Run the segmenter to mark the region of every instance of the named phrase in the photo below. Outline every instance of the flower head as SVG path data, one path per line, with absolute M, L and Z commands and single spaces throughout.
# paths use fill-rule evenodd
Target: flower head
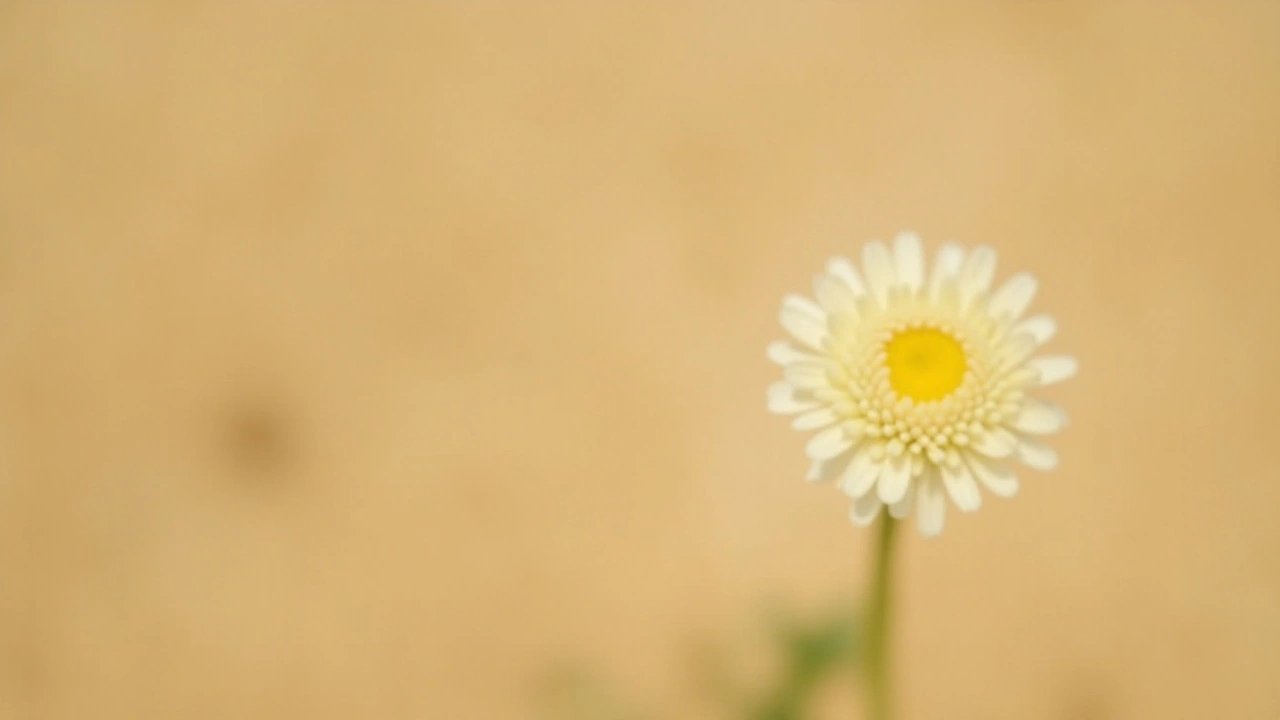
M 1018 273 L 992 292 L 997 255 L 988 247 L 967 250 L 951 243 L 940 247 L 927 274 L 920 239 L 906 232 L 896 237 L 891 250 L 878 240 L 864 246 L 861 272 L 847 259 L 834 257 L 813 284 L 816 301 L 794 294 L 784 298 L 780 321 L 796 342 L 779 341 L 769 346 L 767 355 L 783 368 L 784 379 L 768 388 L 768 407 L 773 412 L 795 415 L 794 428 L 815 433 L 808 442 L 809 481 L 835 481 L 852 500 L 851 519 L 862 526 L 871 523 L 885 505 L 892 516 L 901 519 L 914 512 L 922 535 L 935 536 L 943 530 L 948 495 L 961 511 L 974 511 L 981 505 L 980 485 L 999 497 L 1014 496 L 1019 484 L 1008 464 L 1015 460 L 1034 469 L 1049 470 L 1057 463 L 1055 451 L 1033 438 L 1060 430 L 1067 418 L 1058 406 L 1026 396 L 1029 389 L 1065 380 L 1076 373 L 1076 360 L 1065 356 L 1035 356 L 1036 351 L 1056 333 L 1056 323 L 1046 315 L 1022 319 L 1038 287 L 1032 276 Z

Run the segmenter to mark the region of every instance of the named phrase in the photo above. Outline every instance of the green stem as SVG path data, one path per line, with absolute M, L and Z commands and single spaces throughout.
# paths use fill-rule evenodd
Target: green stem
M 892 598 L 890 590 L 893 543 L 897 521 L 885 512 L 879 524 L 879 535 L 875 555 L 866 626 L 866 689 L 867 711 L 866 720 L 892 720 L 891 708 L 890 663 L 888 649 L 889 617 Z

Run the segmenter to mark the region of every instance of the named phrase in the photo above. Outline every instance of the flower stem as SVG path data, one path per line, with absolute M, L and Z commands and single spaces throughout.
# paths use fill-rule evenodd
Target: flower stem
M 874 558 L 873 575 L 866 621 L 866 657 L 865 661 L 866 681 L 867 720 L 891 720 L 891 693 L 888 645 L 889 619 L 892 596 L 890 590 L 893 543 L 897 521 L 885 512 L 879 523 L 879 535 Z

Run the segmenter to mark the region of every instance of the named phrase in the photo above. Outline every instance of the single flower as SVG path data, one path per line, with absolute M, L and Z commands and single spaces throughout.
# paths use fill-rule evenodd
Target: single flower
M 985 246 L 969 251 L 952 243 L 940 247 L 927 274 L 920 238 L 911 233 L 897 235 L 891 250 L 878 240 L 864 246 L 861 272 L 847 258 L 833 258 L 813 282 L 816 301 L 794 294 L 784 298 L 780 321 L 796 342 L 773 342 L 767 356 L 782 367 L 784 379 L 768 388 L 769 410 L 795 416 L 793 428 L 816 432 L 807 443 L 809 481 L 835 481 L 852 500 L 851 519 L 860 526 L 872 523 L 884 505 L 895 519 L 915 514 L 921 534 L 934 537 L 944 529 L 947 496 L 963 512 L 978 510 L 982 500 L 980 485 L 997 496 L 1012 497 L 1020 486 L 1010 466 L 1011 460 L 1044 471 L 1057 464 L 1056 452 L 1034 438 L 1059 431 L 1066 423 L 1065 413 L 1055 405 L 1028 397 L 1028 390 L 1066 380 L 1078 370 L 1074 357 L 1035 355 L 1056 332 L 1056 322 L 1045 314 L 1022 319 L 1038 288 L 1034 277 L 1018 273 L 992 292 L 997 253 Z

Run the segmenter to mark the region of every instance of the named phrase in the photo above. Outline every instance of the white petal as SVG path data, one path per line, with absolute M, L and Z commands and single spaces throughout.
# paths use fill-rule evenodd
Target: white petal
M 889 506 L 889 512 L 892 517 L 899 520 L 905 518 L 911 514 L 917 493 L 909 491 L 899 502 Z
M 1003 382 L 1007 387 L 1020 390 L 1038 384 L 1039 373 L 1025 366 L 1012 370 L 1004 377 Z
M 819 359 L 818 357 L 801 351 L 797 349 L 789 343 L 785 341 L 775 341 L 768 346 L 766 354 L 769 359 L 776 364 L 784 366 L 794 362 L 815 361 Z
M 920 239 L 916 234 L 909 232 L 902 232 L 897 235 L 894 244 L 894 252 L 895 270 L 898 282 L 909 287 L 914 291 L 918 291 L 922 287 L 924 280 L 924 263 L 923 252 Z
M 811 299 L 795 293 L 790 293 L 784 297 L 783 301 L 785 305 L 794 307 L 818 320 L 825 319 L 825 313 L 819 305 Z
M 996 252 L 988 247 L 982 245 L 969 254 L 959 274 L 959 287 L 962 302 L 967 306 L 972 299 L 989 289 L 995 272 L 996 262 Z
M 981 435 L 972 446 L 973 450 L 986 456 L 994 458 L 1002 458 L 1010 456 L 1018 446 L 1018 438 L 1005 429 L 997 427 Z
M 940 468 L 943 483 L 948 493 L 959 509 L 965 512 L 971 512 L 977 510 L 981 505 L 981 496 L 977 486 L 967 467 L 962 464 L 956 467 L 944 465 Z
M 937 252 L 930 278 L 929 292 L 931 300 L 936 301 L 940 298 L 943 282 L 955 278 L 963 265 L 965 257 L 965 250 L 960 246 L 953 243 L 946 243 Z
M 860 526 L 866 526 L 872 523 L 881 510 L 882 504 L 878 497 L 873 493 L 869 493 L 855 500 L 850 511 L 850 517 L 853 523 Z
M 967 463 L 973 474 L 984 486 L 994 494 L 1000 497 L 1013 497 L 1019 489 L 1018 481 L 1012 472 L 1002 464 L 996 463 L 988 463 L 970 452 L 966 458 Z
M 816 408 L 819 404 L 809 399 L 801 399 L 798 395 L 796 388 L 784 381 L 779 381 L 772 384 L 767 390 L 768 408 L 771 412 L 779 414 L 792 414 Z
M 863 327 L 863 323 L 855 313 L 837 313 L 830 316 L 829 321 L 829 331 L 835 338 L 856 338 L 860 328 Z
M 797 417 L 792 423 L 792 427 L 797 430 L 804 431 L 812 430 L 825 427 L 834 423 L 837 419 L 836 413 L 830 408 L 821 408 L 803 414 Z
M 1074 357 L 1066 356 L 1043 356 L 1032 359 L 1027 365 L 1038 373 L 1038 384 L 1043 386 L 1061 382 L 1074 376 L 1078 370 L 1078 362 Z
M 827 334 L 825 313 L 816 305 L 806 299 L 796 295 L 788 295 L 784 300 L 780 318 L 783 327 L 802 343 L 816 350 L 821 350 L 823 342 Z
M 1036 347 L 1036 342 L 1030 335 L 1014 335 L 1001 345 L 997 352 L 997 374 L 1006 372 L 1016 368 L 1026 362 Z
M 1045 471 L 1051 470 L 1056 467 L 1058 460 L 1056 452 L 1048 446 L 1022 437 L 1019 442 L 1015 452 L 1017 458 L 1026 465 L 1032 468 Z
M 861 296 L 866 294 L 866 288 L 858 271 L 851 261 L 843 257 L 834 257 L 827 263 L 827 272 L 844 282 L 855 296 Z
M 811 438 L 806 447 L 806 453 L 809 458 L 824 460 L 833 458 L 851 447 L 853 442 L 848 439 L 840 426 L 827 428 Z
M 874 486 L 882 471 L 883 464 L 873 458 L 874 444 L 866 443 L 855 454 L 841 478 L 840 483 L 841 490 L 847 495 L 853 498 L 859 498 L 866 494 Z
M 841 475 L 850 462 L 850 453 L 848 452 L 826 460 L 812 460 L 806 476 L 806 481 L 815 483 L 832 481 Z
M 1028 398 L 1023 401 L 1022 406 L 1018 414 L 1014 419 L 1012 425 L 1017 431 L 1034 434 L 1050 434 L 1059 431 L 1066 423 L 1066 414 L 1060 407 L 1049 403 Z
M 857 313 L 857 297 L 844 281 L 831 275 L 821 274 L 814 278 L 814 286 L 815 296 L 820 306 L 828 313 Z
M 1020 318 L 1032 301 L 1038 288 L 1038 283 L 1034 277 L 1026 273 L 1019 273 L 1012 277 L 993 294 L 988 310 L 991 317 L 996 318 L 1004 317 L 1013 320 Z
M 1057 329 L 1056 321 L 1052 317 L 1045 315 L 1037 315 L 1022 321 L 1013 327 L 1013 333 L 1022 333 L 1031 335 L 1038 345 L 1043 345 L 1056 335 Z
M 918 528 L 924 537 L 935 537 L 941 533 L 945 524 L 946 503 L 945 494 L 940 480 L 934 472 L 927 472 L 917 483 L 916 515 Z
M 873 241 L 863 247 L 863 269 L 866 274 L 867 282 L 873 295 L 882 306 L 886 305 L 890 288 L 895 284 L 895 278 L 892 259 L 885 245 L 879 241 Z
M 885 460 L 884 467 L 877 484 L 877 494 L 882 501 L 887 504 L 892 504 L 900 501 L 907 491 L 911 475 L 910 461 L 905 454 L 896 458 Z
M 827 388 L 831 386 L 827 373 L 827 365 L 822 362 L 805 361 L 792 363 L 783 368 L 783 375 L 790 384 L 799 389 L 808 389 Z

